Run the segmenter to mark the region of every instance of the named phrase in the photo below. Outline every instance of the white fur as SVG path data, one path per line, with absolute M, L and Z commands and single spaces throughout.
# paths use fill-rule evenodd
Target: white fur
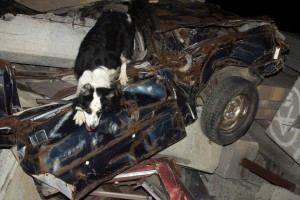
M 127 20 L 130 25 L 132 22 L 131 18 L 129 14 L 127 14 Z
M 78 81 L 76 95 L 77 97 L 79 94 L 79 93 L 84 85 L 88 83 L 89 83 L 92 78 L 92 72 L 90 70 L 86 70 L 79 79 Z
M 111 81 L 114 76 L 116 72 L 117 71 L 112 69 L 110 70 L 105 67 L 101 66 L 100 67 L 94 70 L 95 71 L 86 70 L 79 79 L 78 82 L 77 90 L 76 95 L 78 96 L 83 86 L 88 83 L 92 85 L 94 88 L 93 99 L 90 105 L 90 108 L 92 112 L 93 113 L 89 114 L 84 111 L 79 107 L 74 108 L 77 110 L 77 111 L 73 119 L 77 125 L 81 125 L 85 123 L 90 127 L 96 127 L 99 123 L 99 119 L 97 113 L 102 107 L 100 98 L 97 94 L 95 89 L 101 87 L 106 88 L 110 88 L 111 86 Z M 122 77 L 120 77 L 120 82 L 122 79 L 122 82 L 126 84 L 128 79 L 125 79 Z M 125 68 L 125 77 L 127 78 L 126 71 L 126 65 Z
M 86 121 L 86 122 L 89 127 L 94 127 L 98 126 L 100 118 L 99 120 L 97 113 L 97 112 L 101 110 L 102 106 L 101 103 L 100 98 L 97 94 L 95 90 L 93 94 L 93 99 L 90 105 L 92 112 L 91 114 L 85 113 Z
M 76 95 L 80 95 L 79 94 L 83 86 L 88 83 L 92 85 L 95 88 L 99 87 L 110 88 L 111 80 L 111 78 L 115 72 L 115 70 L 108 70 L 107 68 L 103 67 L 99 67 L 93 71 L 87 70 L 86 69 L 80 78 L 79 77 L 78 83 Z
M 84 111 L 79 107 L 74 108 L 77 110 L 76 114 L 74 115 L 73 120 L 75 120 L 75 124 L 79 125 L 80 126 L 84 123 L 85 123 L 86 120 L 85 119 Z
M 100 98 L 97 94 L 96 92 L 96 88 L 95 87 L 93 95 L 93 99 L 91 103 L 90 104 L 90 108 L 92 112 L 89 114 L 84 111 L 79 107 L 74 108 L 77 110 L 76 115 L 75 113 L 73 120 L 75 120 L 75 124 L 78 124 L 79 126 L 86 122 L 87 125 L 92 128 L 98 126 L 99 122 L 99 118 L 98 117 L 97 112 L 101 110 L 102 107 Z
M 121 85 L 126 85 L 128 81 L 127 72 L 126 73 L 127 64 L 127 60 L 124 56 L 122 53 L 120 58 L 121 60 L 121 66 L 119 78 Z
M 107 67 L 100 66 L 100 67 L 94 70 L 95 71 L 86 70 L 79 79 L 76 94 L 76 96 L 78 96 L 83 86 L 88 83 L 91 84 L 94 88 L 93 99 L 90 105 L 90 108 L 92 111 L 91 115 L 85 112 L 80 108 L 78 107 L 75 108 L 77 111 L 73 119 L 77 125 L 81 125 L 86 122 L 89 127 L 96 127 L 99 123 L 99 119 L 97 115 L 97 113 L 102 107 L 100 99 L 96 92 L 96 88 L 102 87 L 106 88 L 110 88 L 111 86 L 111 81 L 113 78 L 116 72 L 116 70 L 110 69 L 105 68 Z M 121 53 L 121 67 L 120 71 L 119 78 L 121 85 L 126 85 L 128 81 L 127 72 L 126 74 L 127 63 L 127 59 Z
M 83 86 L 88 83 L 92 85 L 94 87 L 93 100 L 90 105 L 90 109 L 92 110 L 92 114 L 88 114 L 85 112 L 79 107 L 74 108 L 77 110 L 77 111 L 73 119 L 77 125 L 81 125 L 86 122 L 88 126 L 95 126 L 99 124 L 99 120 L 97 116 L 97 112 L 102 108 L 101 104 L 99 95 L 98 97 L 95 89 L 100 87 L 109 88 L 111 87 L 111 78 L 114 74 L 116 70 L 108 70 L 108 69 L 104 67 L 100 67 L 94 70 L 95 71 L 86 70 L 79 79 L 77 89 L 76 96 L 78 96 Z

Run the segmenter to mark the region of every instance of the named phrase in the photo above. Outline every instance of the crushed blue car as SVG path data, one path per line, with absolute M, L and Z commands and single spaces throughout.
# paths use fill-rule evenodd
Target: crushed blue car
M 213 142 L 223 145 L 231 144 L 245 134 L 253 121 L 257 110 L 259 96 L 256 88 L 265 77 L 275 74 L 283 68 L 288 47 L 283 37 L 272 20 L 266 17 L 250 19 L 240 17 L 222 10 L 218 6 L 199 3 L 184 3 L 163 1 L 156 4 L 149 4 L 151 12 L 136 41 L 137 50 L 145 53 L 143 57 L 135 56 L 139 59 L 131 63 L 128 69 L 129 83 L 123 88 L 117 82 L 114 86 L 118 94 L 114 102 L 119 105 L 109 113 L 103 113 L 100 124 L 95 130 L 91 131 L 84 126 L 76 126 L 73 120 L 74 111 L 69 101 L 55 103 L 14 113 L 7 109 L 7 105 L 20 106 L 19 102 L 11 99 L 1 93 L 4 103 L 1 108 L 3 114 L 0 120 L 0 143 L 2 147 L 17 146 L 20 164 L 25 172 L 39 180 L 55 188 L 71 199 L 80 199 L 106 181 L 180 140 L 186 136 L 185 127 L 198 119 L 196 107 L 203 106 L 203 111 L 200 120 L 203 131 Z M 101 10 L 106 4 L 101 2 L 97 9 Z M 1 91 L 7 91 L 4 86 Z M 136 56 L 141 52 L 135 52 Z M 12 76 L 7 80 L 13 80 Z

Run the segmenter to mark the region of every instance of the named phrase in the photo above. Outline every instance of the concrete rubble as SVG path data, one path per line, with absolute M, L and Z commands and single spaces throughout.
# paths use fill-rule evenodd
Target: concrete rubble
M 36 187 L 32 178 L 23 172 L 22 168 L 20 167 L 11 150 L 9 149 L 2 149 L 0 152 L 0 172 L 1 170 L 0 177 L 0 199 L 3 200 L 39 200 L 41 199 L 36 189 Z
M 267 183 L 263 183 L 258 192 L 256 193 L 255 198 L 257 200 L 294 200 L 298 200 L 300 199 L 300 195 L 298 195 L 280 187 L 272 185 Z
M 215 172 L 217 174 L 224 178 L 241 178 L 241 175 L 243 168 L 240 164 L 242 159 L 245 158 L 250 159 L 248 160 L 254 161 L 257 155 L 259 148 L 258 142 L 253 141 L 239 140 L 237 141 L 231 145 L 225 146 L 222 151 L 219 165 Z
M 44 12 L 51 11 L 55 11 L 61 13 L 65 12 L 71 8 L 73 9 L 78 8 L 97 2 L 99 0 L 69 0 L 65 1 L 55 0 L 48 1 L 50 0 L 43 0 L 39 1 L 31 0 L 17 0 L 15 1 L 27 7 L 37 11 Z
M 91 28 L 96 21 L 91 19 L 86 19 L 83 25 L 79 25 L 80 21 L 75 21 L 71 17 L 63 18 L 49 14 L 45 15 L 29 16 L 21 14 L 7 20 L 0 18 L 0 30 L 6 30 L 0 32 L 0 59 L 7 60 L 18 63 L 37 65 L 69 68 L 73 67 L 74 61 L 76 57 L 80 43 L 85 35 Z

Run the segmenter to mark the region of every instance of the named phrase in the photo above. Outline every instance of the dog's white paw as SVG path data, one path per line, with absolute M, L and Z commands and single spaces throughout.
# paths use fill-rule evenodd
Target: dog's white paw
M 86 122 L 85 116 L 83 111 L 77 111 L 73 118 L 74 121 L 75 119 L 75 124 L 79 125 L 80 126 Z
M 119 80 L 121 84 L 122 86 L 123 84 L 123 86 L 127 84 L 128 80 L 128 78 L 125 74 L 125 76 L 120 75 Z

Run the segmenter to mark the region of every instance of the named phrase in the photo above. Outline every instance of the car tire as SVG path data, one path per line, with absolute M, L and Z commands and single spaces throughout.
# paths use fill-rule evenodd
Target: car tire
M 243 135 L 244 135 L 251 125 L 255 117 L 257 111 L 259 99 L 258 91 L 254 84 L 247 80 L 243 78 L 239 77 L 229 77 L 217 85 L 211 93 L 208 98 L 203 107 L 200 121 L 202 130 L 206 136 L 216 143 L 222 145 L 227 145 L 233 143 Z

